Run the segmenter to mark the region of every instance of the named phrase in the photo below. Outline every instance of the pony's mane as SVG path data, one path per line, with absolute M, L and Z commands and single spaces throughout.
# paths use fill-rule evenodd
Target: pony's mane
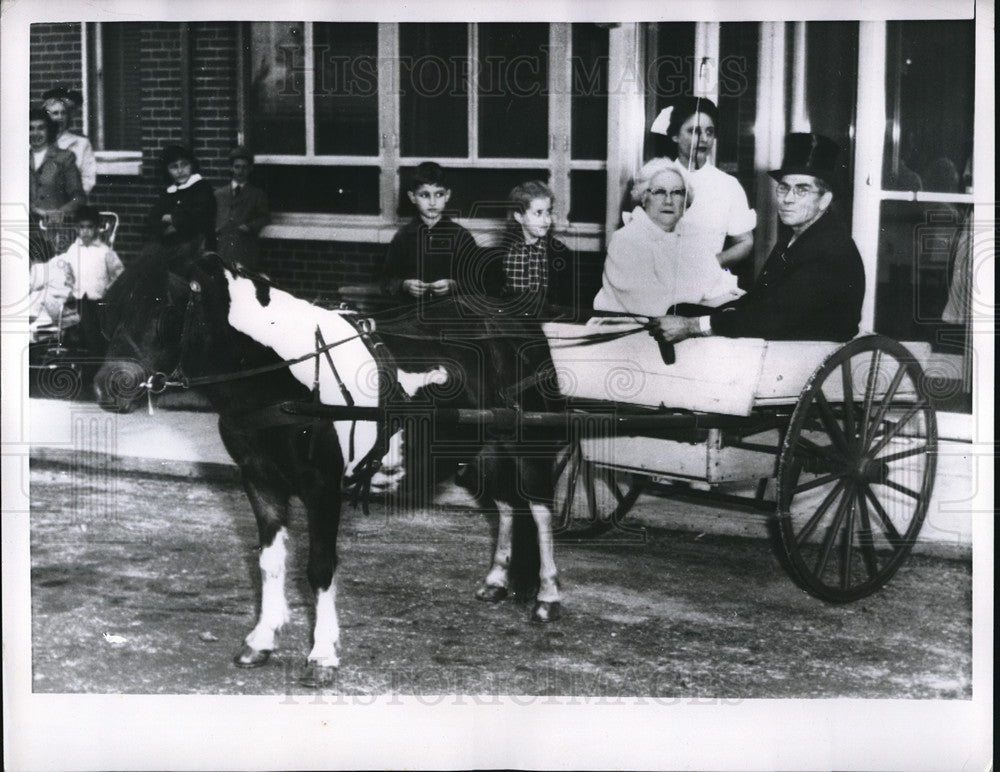
M 187 285 L 183 276 L 190 272 L 193 264 L 187 250 L 177 250 L 155 245 L 148 245 L 136 260 L 132 261 L 109 289 L 104 299 L 105 306 L 103 325 L 105 334 L 109 335 L 122 324 L 139 325 L 158 309 L 165 302 L 171 302 L 183 292 Z

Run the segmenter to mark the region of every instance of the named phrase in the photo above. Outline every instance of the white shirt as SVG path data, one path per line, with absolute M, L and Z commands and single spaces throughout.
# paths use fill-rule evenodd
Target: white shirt
M 755 211 L 749 208 L 746 194 L 738 180 L 715 167 L 707 164 L 701 168 L 691 172 L 693 202 L 677 226 L 677 231 L 682 234 L 697 233 L 705 239 L 706 247 L 716 255 L 723 250 L 726 236 L 735 236 L 752 231 L 756 227 L 757 219 Z
M 122 272 L 124 268 L 116 253 L 106 244 L 97 240 L 87 247 L 78 238 L 67 251 L 54 257 L 51 261 L 65 270 L 72 293 L 77 298 L 87 297 L 92 300 L 98 300 L 102 298 L 109 287 Z

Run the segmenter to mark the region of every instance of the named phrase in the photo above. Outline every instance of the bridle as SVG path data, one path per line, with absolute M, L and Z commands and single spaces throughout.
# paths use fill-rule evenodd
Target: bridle
M 329 343 L 320 342 L 314 350 L 295 358 L 283 359 L 266 365 L 224 373 L 192 377 L 185 373 L 184 363 L 191 346 L 191 332 L 196 313 L 202 302 L 202 291 L 199 283 L 192 280 L 189 285 L 190 290 L 184 312 L 177 365 L 168 374 L 162 371 L 153 372 L 140 386 L 153 394 L 161 394 L 169 388 L 186 389 L 244 379 L 286 368 L 313 359 L 319 360 L 325 354 L 329 366 L 333 366 L 329 351 L 353 340 L 369 338 L 374 335 L 374 324 L 368 318 L 348 319 L 356 329 L 356 333 Z M 119 329 L 113 334 L 122 336 L 137 353 L 141 354 L 142 350 L 127 331 Z M 342 392 L 346 388 L 337 374 L 337 379 Z

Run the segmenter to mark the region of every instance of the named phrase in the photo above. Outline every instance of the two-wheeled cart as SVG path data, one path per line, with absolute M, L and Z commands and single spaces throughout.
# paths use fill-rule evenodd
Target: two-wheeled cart
M 865 597 L 887 583 L 909 554 L 923 523 L 934 483 L 937 440 L 935 410 L 924 388 L 924 373 L 919 361 L 930 353 L 925 343 L 905 346 L 881 335 L 868 335 L 843 343 L 695 337 L 675 345 L 675 362 L 666 365 L 655 341 L 632 319 L 606 319 L 584 324 L 553 323 L 544 324 L 560 388 L 582 428 L 557 461 L 557 531 L 594 534 L 612 529 L 637 530 L 622 521 L 649 482 L 716 491 L 717 486 L 745 481 L 757 494 L 740 498 L 744 504 L 771 511 L 788 568 L 800 585 L 825 601 L 846 602 Z

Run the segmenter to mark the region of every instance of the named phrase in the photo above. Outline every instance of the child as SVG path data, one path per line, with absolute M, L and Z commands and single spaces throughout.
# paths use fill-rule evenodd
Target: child
M 188 149 L 181 146 L 172 145 L 165 148 L 161 160 L 161 164 L 166 175 L 172 182 L 154 204 L 147 221 L 150 240 L 169 246 L 192 242 L 209 251 L 214 251 L 216 247 L 216 200 L 212 187 L 198 172 L 198 165 L 194 156 Z
M 553 193 L 545 183 L 537 180 L 523 183 L 515 187 L 509 195 L 508 225 L 503 244 L 503 286 L 501 294 L 524 302 L 525 310 L 539 311 L 545 306 L 555 306 L 570 310 L 578 308 L 575 275 L 575 261 L 571 252 L 563 243 L 551 235 Z
M 445 212 L 451 193 L 441 166 L 433 162 L 424 162 L 415 169 L 409 181 L 407 196 L 417 211 L 417 216 L 398 230 L 390 243 L 382 274 L 382 291 L 398 300 L 412 302 L 419 299 L 430 299 L 454 294 L 462 289 L 457 279 L 460 274 L 460 264 L 471 265 L 476 262 L 478 248 L 473 237 L 465 228 L 451 220 Z
M 100 220 L 98 209 L 90 206 L 82 206 L 77 210 L 76 221 L 77 238 L 66 251 L 44 264 L 37 264 L 32 267 L 31 287 L 33 295 L 31 308 L 40 318 L 42 309 L 54 323 L 61 319 L 62 326 L 67 327 L 80 321 L 87 344 L 96 343 L 100 336 L 97 327 L 97 304 L 124 269 L 121 261 L 113 250 L 99 238 Z M 74 298 L 79 318 L 66 304 Z

